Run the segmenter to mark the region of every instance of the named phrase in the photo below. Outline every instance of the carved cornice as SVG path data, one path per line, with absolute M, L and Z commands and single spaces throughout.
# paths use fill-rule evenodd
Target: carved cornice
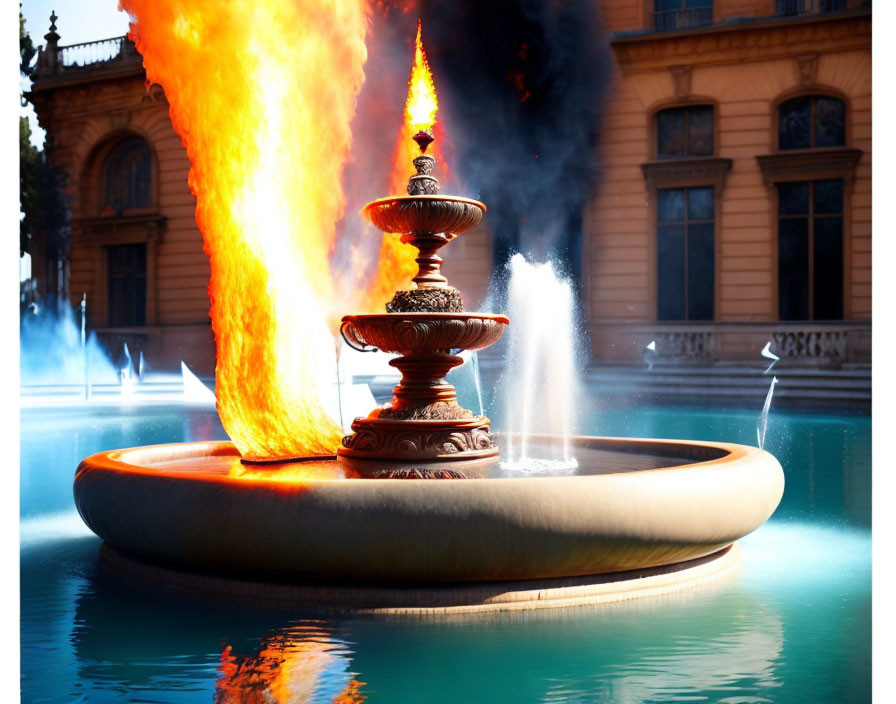
M 855 168 L 863 152 L 858 149 L 842 147 L 800 150 L 790 150 L 756 157 L 766 185 L 772 185 L 777 182 L 798 180 L 832 178 L 842 178 L 850 183 L 854 178 Z
M 724 187 L 726 174 L 731 168 L 732 160 L 728 158 L 714 157 L 697 157 L 683 159 L 654 161 L 641 164 L 643 174 L 650 188 L 682 187 L 712 184 L 720 189 Z
M 693 67 L 718 64 L 726 64 L 829 52 L 839 52 L 871 48 L 871 10 L 860 9 L 843 12 L 795 18 L 775 18 L 764 20 L 731 22 L 674 32 L 643 32 L 614 38 L 611 43 L 618 64 L 623 72 L 667 69 L 673 66 L 686 65 Z
M 81 218 L 73 220 L 73 226 L 80 231 L 80 239 L 83 244 L 94 245 L 142 243 L 152 244 L 158 239 L 166 222 L 167 218 L 154 211 L 152 213 L 138 214 L 117 217 L 95 218 Z

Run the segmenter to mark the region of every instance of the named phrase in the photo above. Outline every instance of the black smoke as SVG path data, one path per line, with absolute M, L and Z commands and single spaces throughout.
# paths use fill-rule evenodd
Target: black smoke
M 423 38 L 440 95 L 440 117 L 451 134 L 457 174 L 471 195 L 481 198 L 489 208 L 488 221 L 494 234 L 495 266 L 502 267 L 511 252 L 519 251 L 539 261 L 551 256 L 568 267 L 568 273 L 578 279 L 582 264 L 582 214 L 592 195 L 600 173 L 596 142 L 600 128 L 601 104 L 610 79 L 611 65 L 607 41 L 600 25 L 599 4 L 593 0 L 459 0 L 419 0 L 417 10 L 423 22 Z
M 582 265 L 582 215 L 601 173 L 596 148 L 602 104 L 611 69 L 607 39 L 601 26 L 596 0 L 417 0 L 377 0 L 371 17 L 365 84 L 361 92 L 353 130 L 354 160 L 346 169 L 347 212 L 343 227 L 345 244 L 336 249 L 354 253 L 353 262 L 342 262 L 358 276 L 375 268 L 379 239 L 364 231 L 356 212 L 365 202 L 385 195 L 395 136 L 401 123 L 418 17 L 423 22 L 423 40 L 433 73 L 439 100 L 439 136 L 449 164 L 436 166 L 446 194 L 476 197 L 488 205 L 487 222 L 493 233 L 495 270 L 501 270 L 512 252 L 520 252 L 537 261 L 551 258 L 578 281 Z

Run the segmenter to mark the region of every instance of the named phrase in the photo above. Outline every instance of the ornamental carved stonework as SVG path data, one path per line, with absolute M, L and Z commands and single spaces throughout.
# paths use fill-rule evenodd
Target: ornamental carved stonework
M 447 286 L 443 288 L 436 288 L 416 289 L 397 291 L 391 300 L 385 305 L 388 313 L 413 312 L 464 312 L 462 294 L 455 288 Z
M 679 99 L 685 99 L 689 97 L 691 93 L 691 77 L 692 71 L 690 66 L 674 66 L 669 69 L 673 79 L 675 96 Z
M 818 54 L 810 54 L 795 57 L 800 85 L 803 87 L 808 87 L 815 83 L 817 74 L 818 58 Z
M 385 408 L 380 411 L 378 418 L 383 419 L 410 420 L 444 420 L 471 419 L 475 417 L 471 411 L 462 407 L 458 403 L 438 402 L 421 407 L 404 409 Z
M 359 419 L 352 424 L 353 434 L 344 437 L 342 443 L 349 457 L 374 456 L 378 458 L 405 459 L 432 459 L 463 455 L 478 457 L 498 453 L 487 422 L 474 427 L 429 430 L 418 422 L 402 421 L 408 425 L 396 428 L 395 423 L 381 424 L 373 420 Z

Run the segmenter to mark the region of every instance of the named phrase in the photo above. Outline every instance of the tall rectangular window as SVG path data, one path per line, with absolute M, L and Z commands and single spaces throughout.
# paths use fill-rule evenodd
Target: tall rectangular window
M 779 292 L 779 320 L 841 320 L 843 316 L 843 179 L 830 179 L 817 181 L 777 183 L 779 210 L 778 226 L 779 254 L 778 286 Z
M 657 316 L 659 320 L 680 320 L 685 321 L 712 320 L 714 316 L 715 262 L 714 187 L 696 187 L 698 188 L 657 189 Z
M 127 244 L 107 247 L 108 259 L 108 317 L 110 326 L 144 326 L 146 319 L 146 244 Z

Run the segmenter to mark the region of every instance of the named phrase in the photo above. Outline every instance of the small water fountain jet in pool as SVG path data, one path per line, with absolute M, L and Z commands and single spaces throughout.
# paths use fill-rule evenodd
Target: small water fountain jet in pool
M 557 420 L 559 437 L 526 436 L 525 444 L 492 436 L 489 418 L 463 408 L 445 374 L 464 360 L 456 353 L 493 345 L 511 321 L 506 316 L 464 312 L 460 293 L 446 284 L 437 251 L 481 222 L 486 205 L 471 199 L 439 194 L 434 158 L 425 153 L 433 134 L 423 129 L 414 136 L 420 148 L 406 195 L 371 201 L 361 213 L 378 227 L 418 249 L 418 271 L 410 288 L 396 292 L 385 313 L 344 316 L 341 331 L 346 342 L 357 349 L 375 348 L 399 355 L 389 362 L 403 373 L 390 402 L 355 420 L 336 454 L 260 464 L 244 461 L 233 442 L 198 442 L 114 450 L 93 455 L 79 464 L 74 483 L 75 503 L 86 524 L 105 541 L 102 552 L 105 562 L 126 573 L 188 588 L 333 610 L 388 612 L 471 611 L 562 606 L 612 601 L 660 593 L 732 574 L 739 562 L 735 541 L 767 521 L 782 497 L 784 477 L 776 459 L 758 448 L 723 443 L 571 436 L 574 418 L 571 320 L 561 320 L 573 308 L 569 286 L 553 283 L 545 320 L 526 320 L 528 307 L 515 308 L 522 339 L 513 343 L 512 360 L 520 353 L 520 376 L 508 380 L 522 395 L 510 427 L 530 426 L 538 413 L 550 413 Z M 550 383 L 560 390 L 547 409 L 536 408 L 533 392 L 539 372 L 538 345 L 545 338 L 562 353 Z M 550 458 L 549 449 L 559 447 L 566 465 L 533 472 L 521 459 Z M 501 462 L 498 440 L 514 453 Z M 532 276 L 545 276 L 549 269 L 533 269 Z
M 558 277 L 551 263 L 531 264 L 520 254 L 515 254 L 509 262 L 510 278 L 507 297 L 509 317 L 516 322 L 511 328 L 502 398 L 506 416 L 506 449 L 502 463 L 504 468 L 536 472 L 549 470 L 566 471 L 575 469 L 578 464 L 570 448 L 576 406 L 575 399 L 578 382 L 576 378 L 574 305 L 570 282 Z M 547 435 L 557 439 L 554 444 L 532 443 L 536 435 Z M 548 455 L 535 454 L 537 449 Z

